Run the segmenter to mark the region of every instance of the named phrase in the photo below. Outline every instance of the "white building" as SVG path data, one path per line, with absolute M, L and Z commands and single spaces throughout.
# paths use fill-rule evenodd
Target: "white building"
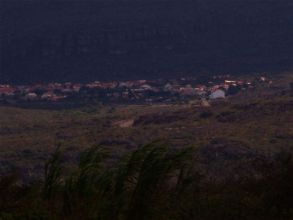
M 48 92 L 44 93 L 41 97 L 41 99 L 50 99 L 54 97 L 55 95 L 53 94 L 55 93 Z
M 140 86 L 141 89 L 146 90 L 152 90 L 152 87 L 151 86 L 147 84 L 144 84 Z
M 210 94 L 209 98 L 212 99 L 218 99 L 225 98 L 225 93 L 222 89 L 218 89 L 214 91 Z
M 25 97 L 26 100 L 34 100 L 38 98 L 37 94 L 32 92 L 30 93 L 28 93 Z
M 167 83 L 164 87 L 164 91 L 171 91 L 173 88 L 173 86 L 169 83 Z

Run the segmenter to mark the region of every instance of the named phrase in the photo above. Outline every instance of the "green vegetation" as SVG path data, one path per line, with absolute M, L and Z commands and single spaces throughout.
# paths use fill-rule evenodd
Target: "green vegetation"
M 161 143 L 154 143 L 143 146 L 115 163 L 110 165 L 106 162 L 108 158 L 107 153 L 103 152 L 100 147 L 94 147 L 85 151 L 81 156 L 78 168 L 69 175 L 62 174 L 62 158 L 60 148 L 56 150 L 48 161 L 46 167 L 45 178 L 43 182 L 35 182 L 25 186 L 20 185 L 15 175 L 3 177 L 0 182 L 0 219 L 81 219 L 124 220 L 150 219 L 155 220 L 208 219 L 268 219 L 277 220 L 293 218 L 293 158 L 291 154 L 283 152 L 275 155 L 273 159 L 262 159 L 254 160 L 252 164 L 256 172 L 255 174 L 248 173 L 237 177 L 228 177 L 220 181 L 215 181 L 207 177 L 201 170 L 199 164 L 198 152 L 191 148 L 186 148 L 175 150 Z

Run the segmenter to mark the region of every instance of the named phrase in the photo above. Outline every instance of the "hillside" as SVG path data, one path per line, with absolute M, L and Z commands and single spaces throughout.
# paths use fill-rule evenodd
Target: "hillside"
M 288 73 L 274 79 L 272 84 L 261 83 L 257 86 L 221 100 L 209 100 L 211 106 L 201 106 L 200 101 L 187 104 L 128 104 L 94 104 L 76 108 L 58 108 L 54 110 L 53 106 L 40 109 L 33 105 L 23 108 L 4 105 L 0 106 L 0 220 L 19 219 L 78 220 L 107 219 L 132 220 L 142 219 L 149 220 L 191 220 L 195 219 L 210 220 L 218 219 L 229 220 L 283 220 L 292 219 L 293 178 L 292 174 L 293 164 L 293 106 L 291 82 L 292 74 Z
M 77 219 L 166 220 L 198 219 L 207 220 L 219 219 L 232 220 L 283 220 L 292 218 L 293 169 L 293 134 L 292 125 L 293 101 L 291 96 L 276 96 L 264 101 L 258 99 L 243 101 L 240 97 L 225 103 L 215 103 L 209 108 L 197 108 L 189 106 L 119 106 L 92 108 L 77 110 L 55 111 L 24 109 L 1 107 L 0 152 L 1 165 L 0 180 L 0 219 L 9 219 Z
M 176 148 L 191 146 L 195 147 L 212 146 L 214 142 L 224 146 L 227 144 L 229 152 L 233 153 L 234 146 L 250 149 L 248 153 L 256 151 L 261 155 L 268 155 L 285 149 L 289 152 L 293 150 L 292 140 L 293 136 L 292 121 L 293 102 L 291 97 L 281 96 L 276 96 L 266 100 L 258 98 L 244 99 L 240 95 L 225 102 L 215 103 L 209 108 L 198 107 L 186 105 L 126 105 L 96 106 L 56 111 L 51 110 L 24 109 L 9 107 L 0 107 L 0 138 L 1 174 L 14 170 L 20 170 L 24 179 L 37 178 L 41 176 L 44 168 L 44 162 L 53 151 L 58 143 L 62 145 L 66 153 L 66 163 L 69 168 L 76 163 L 80 152 L 92 146 L 100 146 L 110 152 L 114 160 L 142 145 L 158 140 L 165 142 Z

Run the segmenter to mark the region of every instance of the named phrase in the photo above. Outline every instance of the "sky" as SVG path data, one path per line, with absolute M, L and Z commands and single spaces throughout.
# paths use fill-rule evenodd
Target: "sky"
M 162 78 L 175 77 L 181 74 L 197 74 L 201 72 L 207 72 L 228 71 L 234 73 L 248 73 L 258 71 L 279 71 L 292 68 L 293 64 L 292 54 L 293 50 L 293 2 L 289 0 L 228 0 L 162 1 L 130 0 L 126 1 L 118 0 L 90 0 L 86 1 L 66 0 L 2 0 L 0 12 L 1 18 L 0 78 L 0 82 L 9 82 L 16 83 L 40 81 L 84 81 L 100 79 L 151 78 Z

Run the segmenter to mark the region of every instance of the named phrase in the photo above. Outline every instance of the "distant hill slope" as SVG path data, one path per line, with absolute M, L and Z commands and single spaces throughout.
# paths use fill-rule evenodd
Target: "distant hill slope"
M 27 83 L 39 81 L 67 81 L 110 80 L 118 79 L 141 78 L 173 77 L 182 74 L 195 74 L 202 71 L 227 71 L 236 72 L 270 71 L 288 69 L 293 68 L 293 3 L 288 0 L 279 1 L 273 0 L 240 0 L 234 1 L 228 0 L 218 1 L 214 0 L 180 1 L 113 1 L 67 1 L 63 0 L 55 1 L 14 1 L 2 0 L 0 12 L 1 35 L 0 82 L 21 83 Z

